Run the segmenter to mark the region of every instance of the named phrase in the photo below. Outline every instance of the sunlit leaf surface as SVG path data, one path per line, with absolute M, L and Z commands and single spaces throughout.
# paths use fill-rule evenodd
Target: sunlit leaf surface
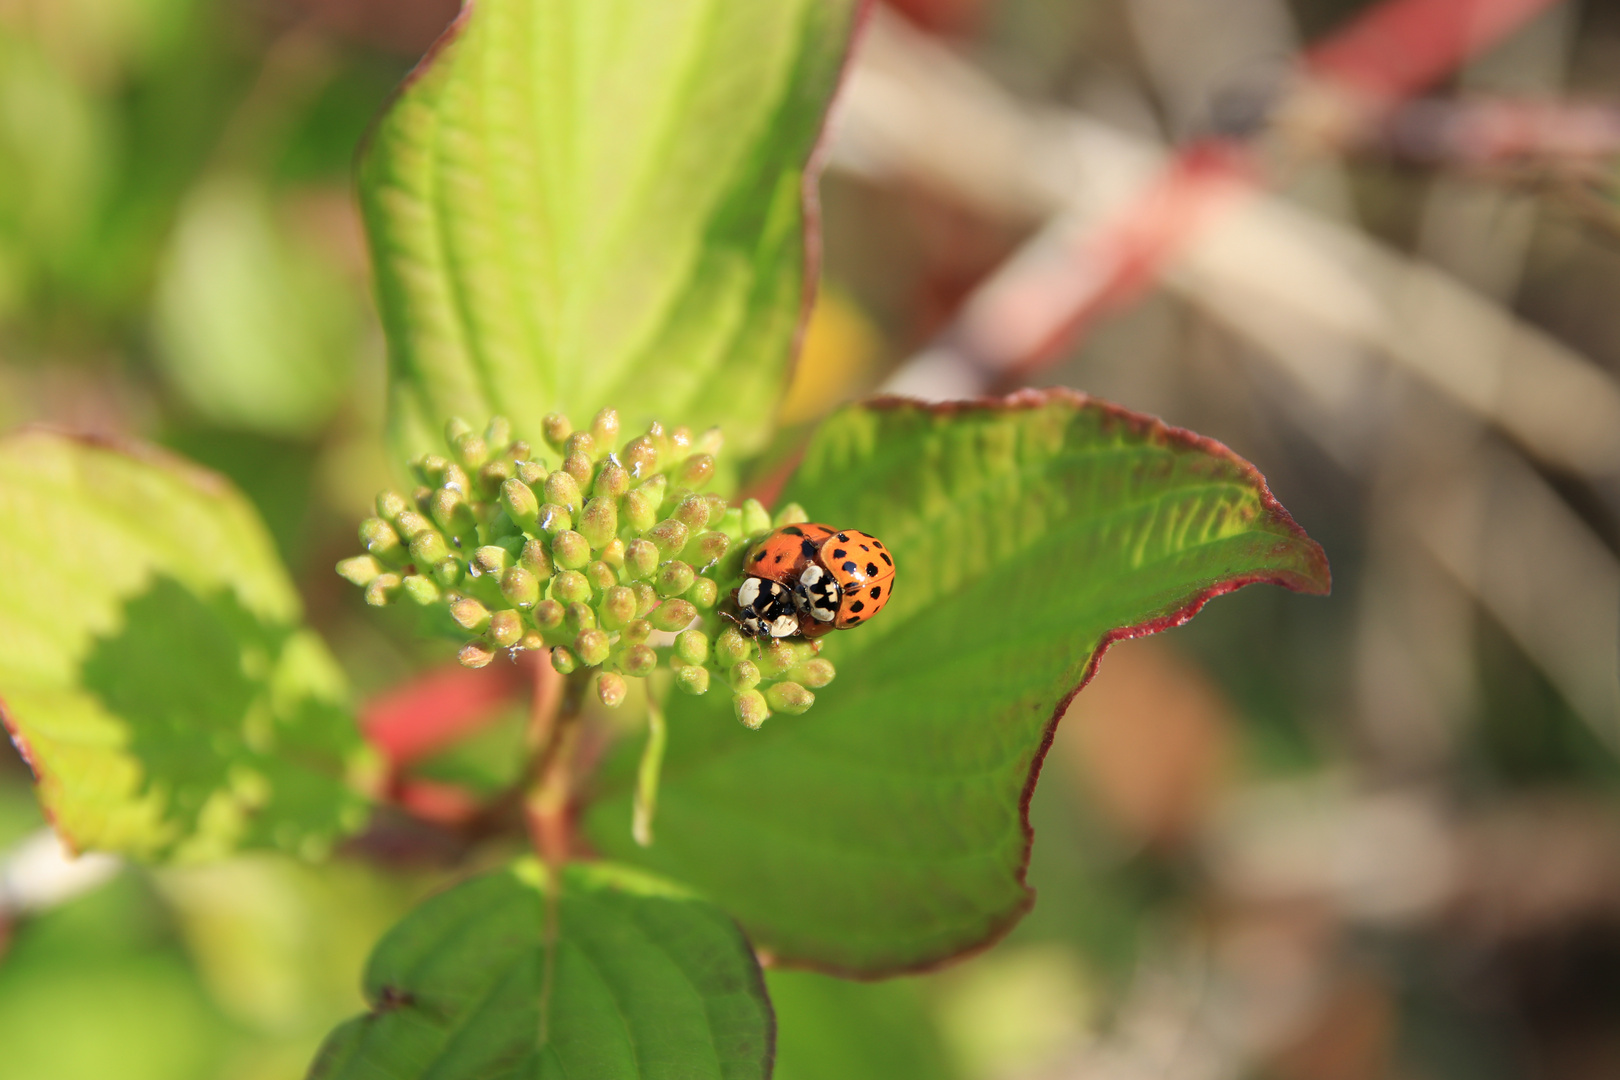
M 723 900 L 761 948 L 782 958 L 842 971 L 872 973 L 925 966 L 991 940 L 1017 920 L 1032 900 L 1023 878 L 1031 840 L 1026 804 L 1057 717 L 1108 641 L 1175 626 L 1213 596 L 1252 582 L 1271 582 L 1314 593 L 1329 587 L 1325 557 L 1270 496 L 1258 472 L 1217 444 L 1069 392 L 1055 390 L 986 403 L 931 407 L 894 400 L 847 408 L 823 425 L 786 493 L 822 520 L 872 532 L 891 549 L 897 570 L 894 600 L 870 625 L 829 635 L 825 649 L 840 673 L 804 717 L 777 716 L 756 733 L 735 724 L 726 694 L 673 698 L 657 843 L 645 852 L 630 842 L 626 758 L 614 763 L 586 825 L 593 842 L 616 857 L 642 862 Z
M 343 678 L 319 638 L 301 626 L 297 597 L 255 512 L 224 480 L 149 450 L 118 450 L 47 433 L 23 433 L 0 442 L 0 715 L 35 771 L 41 801 L 62 835 L 76 848 L 121 852 L 147 858 L 201 859 L 242 847 L 275 847 L 314 857 L 365 819 L 362 785 L 369 761 L 351 717 Z
M 757 961 L 734 923 L 722 910 L 639 873 L 604 865 L 575 865 L 564 871 L 554 892 L 536 864 L 526 863 L 476 878 L 427 901 L 386 936 L 370 961 L 364 989 L 374 1011 L 334 1031 L 311 1073 L 312 1080 L 507 1080 L 521 1077 L 554 1080 L 744 1080 L 767 1077 L 775 1029 Z
M 520 432 L 538 434 L 543 414 L 559 409 L 584 418 L 613 403 L 631 431 L 655 419 L 697 427 L 722 422 L 735 445 L 757 446 L 767 432 L 785 381 L 805 290 L 804 173 L 849 38 L 855 0 L 676 0 L 632 5 L 598 0 L 482 0 L 470 6 L 381 122 L 361 164 L 361 191 L 391 355 L 391 392 L 397 434 L 408 450 L 428 449 L 447 415 L 508 415 Z

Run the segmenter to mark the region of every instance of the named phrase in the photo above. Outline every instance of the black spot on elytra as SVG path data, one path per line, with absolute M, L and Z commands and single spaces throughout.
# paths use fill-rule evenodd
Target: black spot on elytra
M 851 605 L 849 611 L 858 613 L 864 609 L 864 601 L 856 601 Z
M 856 615 L 851 615 L 848 621 L 852 625 L 860 621 L 860 616 Z
M 881 586 L 874 586 L 869 593 L 870 597 L 875 600 L 881 596 Z
M 796 526 L 788 526 L 782 530 L 784 534 L 794 536 L 804 536 L 804 531 Z
M 879 572 L 876 564 L 869 562 L 866 567 L 866 572 L 867 576 L 874 576 Z
M 846 557 L 847 553 L 846 549 L 838 549 L 833 552 L 833 557 L 836 559 L 842 559 Z
M 859 583 L 851 583 L 844 586 L 843 590 L 846 595 L 853 595 L 859 591 L 860 587 Z
M 881 550 L 883 547 L 882 543 L 874 538 L 872 542 L 874 547 Z
M 886 565 L 892 566 L 892 560 L 886 552 L 880 555 Z
M 768 553 L 767 551 L 761 550 L 754 555 L 753 561 L 757 563 L 763 561 Z
M 804 557 L 811 558 L 815 556 L 817 550 L 817 546 L 815 542 L 807 538 L 801 542 L 801 552 Z
M 871 550 L 869 546 L 865 544 L 861 544 L 861 550 L 864 552 L 868 552 Z
M 847 543 L 849 539 L 847 533 L 838 533 L 836 538 L 841 542 Z
M 845 572 L 850 573 L 857 572 L 858 568 L 856 564 L 852 561 L 847 561 L 842 564 L 842 568 Z
M 773 563 L 778 564 L 783 561 L 783 556 L 780 552 L 774 556 Z

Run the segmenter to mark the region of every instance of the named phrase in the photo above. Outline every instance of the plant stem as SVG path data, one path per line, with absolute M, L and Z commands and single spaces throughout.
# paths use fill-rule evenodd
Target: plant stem
M 647 700 L 648 736 L 639 765 L 633 812 L 632 833 L 635 842 L 643 848 L 653 843 L 652 821 L 655 814 L 662 761 L 667 740 L 667 728 L 662 710 L 650 693 Z
M 535 849 L 549 869 L 556 870 L 568 861 L 571 845 L 570 803 L 572 796 L 572 767 L 582 725 L 581 704 L 586 681 L 576 676 L 561 680 L 561 708 L 552 712 L 544 734 L 545 741 L 537 758 L 533 781 L 525 800 L 526 816 Z

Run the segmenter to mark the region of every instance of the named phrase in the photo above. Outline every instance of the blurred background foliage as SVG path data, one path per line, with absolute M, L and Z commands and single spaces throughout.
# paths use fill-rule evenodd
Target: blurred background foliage
M 1255 463 L 1334 561 L 1336 591 L 1326 603 L 1247 589 L 1172 634 L 1116 645 L 1061 727 L 1033 804 L 1035 910 L 999 945 L 937 973 L 869 985 L 774 972 L 783 1080 L 1134 1078 L 1593 1078 L 1620 1075 L 1620 462 L 1605 411 L 1620 376 L 1620 250 L 1609 211 L 1620 108 L 1620 16 L 1605 4 L 1555 3 L 1416 102 L 1351 135 L 1253 115 L 1299 49 L 1371 5 L 1351 0 L 896 0 L 875 18 L 843 102 L 824 184 L 825 283 L 783 421 L 807 425 L 839 402 L 887 386 L 929 389 L 914 359 L 951 337 L 995 273 L 1058 221 L 1094 229 L 1097 209 L 1042 202 L 1043 175 L 1082 191 L 1143 185 L 1121 162 L 1209 132 L 1238 131 L 1285 167 L 1265 200 L 1267 231 L 1221 231 L 1035 367 L 984 384 L 1069 384 L 1222 440 Z M 367 696 L 448 659 L 398 608 L 374 613 L 330 571 L 374 491 L 391 479 L 381 448 L 383 357 L 351 187 L 355 148 L 393 87 L 454 13 L 454 0 L 0 0 L 0 430 L 35 421 L 159 441 L 231 476 L 263 510 L 317 624 Z M 494 854 L 401 813 L 329 872 L 261 856 L 201 869 L 127 870 L 61 903 L 6 906 L 18 859 L 0 854 L 0 1074 L 22 1080 L 297 1077 L 328 1027 L 359 1009 L 358 970 L 375 938 L 424 891 Z M 473 741 L 418 767 L 422 781 L 498 791 L 520 726 L 514 701 Z M 20 760 L 0 755 L 0 852 L 19 852 L 41 826 Z M 1366 294 L 1328 288 L 1277 253 L 1295 250 L 1345 272 Z M 1271 292 L 1236 289 L 1233 267 L 1250 269 Z M 1502 127 L 1526 101 L 1542 108 L 1528 127 Z

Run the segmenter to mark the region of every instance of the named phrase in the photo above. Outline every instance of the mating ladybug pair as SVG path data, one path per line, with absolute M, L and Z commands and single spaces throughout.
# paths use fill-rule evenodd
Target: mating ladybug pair
M 739 630 L 746 636 L 781 638 L 796 634 L 814 638 L 829 631 L 853 627 L 871 618 L 890 600 L 895 572 L 892 557 L 880 540 L 857 530 L 836 531 L 822 524 L 806 523 L 780 527 L 749 551 L 744 562 L 745 579 L 736 592 Z

